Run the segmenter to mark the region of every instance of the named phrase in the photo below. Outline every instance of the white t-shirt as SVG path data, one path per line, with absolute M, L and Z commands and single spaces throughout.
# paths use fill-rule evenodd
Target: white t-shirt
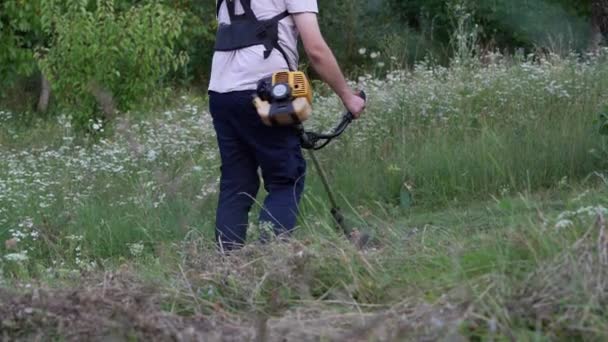
M 289 69 L 288 65 L 280 51 L 274 48 L 268 58 L 264 59 L 265 46 L 261 45 L 254 46 L 234 51 L 215 51 L 213 58 L 209 90 L 222 93 L 233 91 L 250 90 L 255 90 L 259 80 L 270 75 L 274 72 Z M 317 0 L 251 0 L 252 11 L 258 19 L 263 20 L 270 19 L 286 11 L 290 13 L 318 12 Z M 279 42 L 286 54 L 293 69 L 297 68 L 299 59 L 297 45 L 299 35 L 292 17 L 287 17 L 279 22 Z M 220 9 L 218 19 L 219 23 L 231 23 L 226 4 L 227 1 L 236 1 L 236 13 L 240 15 L 244 12 L 239 0 L 225 0 Z

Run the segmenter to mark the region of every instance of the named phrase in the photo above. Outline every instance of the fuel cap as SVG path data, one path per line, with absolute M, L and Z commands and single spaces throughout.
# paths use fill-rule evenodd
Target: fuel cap
M 284 83 L 279 83 L 274 85 L 271 92 L 272 96 L 275 101 L 280 101 L 288 99 L 290 96 L 290 88 L 288 84 Z

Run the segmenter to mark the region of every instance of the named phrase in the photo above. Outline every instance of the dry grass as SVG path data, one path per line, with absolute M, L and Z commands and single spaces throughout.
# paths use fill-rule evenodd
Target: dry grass
M 596 221 L 583 237 L 554 259 L 542 264 L 537 271 L 531 274 L 509 304 L 512 318 L 536 324 L 534 329 L 546 331 L 553 338 L 581 338 L 585 340 L 599 338 L 608 338 L 608 283 L 607 260 L 605 256 L 608 250 L 606 242 L 606 225 L 603 213 L 598 212 Z
M 608 337 L 608 322 L 605 310 L 608 304 L 608 278 L 606 272 L 606 224 L 603 212 L 598 211 L 596 219 L 580 237 L 553 257 L 543 261 L 520 282 L 516 283 L 503 274 L 490 273 L 477 278 L 475 283 L 463 283 L 432 300 L 421 296 L 405 296 L 384 304 L 366 303 L 352 297 L 361 288 L 366 276 L 379 276 L 378 259 L 386 245 L 375 251 L 361 251 L 347 245 L 332 245 L 333 255 L 315 243 L 296 242 L 278 243 L 267 246 L 250 246 L 230 256 L 209 253 L 196 240 L 185 245 L 180 266 L 166 279 L 157 281 L 143 280 L 134 269 L 124 265 L 119 271 L 84 276 L 78 285 L 56 289 L 42 286 L 14 291 L 0 290 L 1 333 L 6 340 L 44 340 L 59 338 L 71 341 L 98 340 L 222 341 L 404 341 L 467 340 L 473 337 L 519 340 L 538 334 L 554 340 L 578 338 L 588 340 Z M 350 283 L 337 286 L 322 295 L 315 293 L 321 265 L 339 256 L 345 265 L 357 259 L 352 265 Z
M 142 340 L 177 341 L 317 341 L 321 340 L 336 341 L 396 341 L 415 336 L 417 340 L 435 340 L 440 337 L 459 335 L 458 328 L 467 313 L 467 304 L 452 304 L 445 298 L 435 304 L 415 303 L 406 301 L 375 312 L 344 312 L 319 301 L 311 301 L 274 318 L 263 317 L 261 313 L 237 315 L 231 314 L 216 306 L 212 315 L 197 313 L 185 316 L 162 310 L 162 302 L 167 300 L 167 292 L 157 287 L 146 285 L 135 279 L 127 272 L 105 273 L 102 279 L 88 279 L 86 284 L 78 287 L 61 289 L 40 288 L 20 294 L 4 290 L 0 291 L 0 298 L 4 304 L 0 309 L 2 319 L 0 330 L 7 340 L 45 340 L 57 338 L 73 341 L 127 340 L 133 338 Z

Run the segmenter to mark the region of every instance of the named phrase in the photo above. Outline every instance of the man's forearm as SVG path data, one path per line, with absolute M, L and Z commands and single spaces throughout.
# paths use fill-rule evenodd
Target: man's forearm
M 326 44 L 319 44 L 315 51 L 308 54 L 312 66 L 319 75 L 323 81 L 327 83 L 340 98 L 344 98 L 351 93 L 350 88 L 346 82 L 342 72 L 332 51 Z
M 360 97 L 355 95 L 348 85 L 338 64 L 335 57 L 321 34 L 316 13 L 302 13 L 293 15 L 297 27 L 301 35 L 305 50 L 313 67 L 321 77 L 341 99 L 345 106 L 353 115 L 356 119 L 362 113 L 365 107 L 365 100 Z

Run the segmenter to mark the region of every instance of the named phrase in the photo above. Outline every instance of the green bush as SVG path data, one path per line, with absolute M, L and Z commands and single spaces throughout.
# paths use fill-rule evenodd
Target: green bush
M 35 50 L 42 66 L 48 70 L 59 104 L 91 110 L 96 105 L 87 89 L 93 80 L 114 94 L 120 109 L 132 107 L 145 100 L 141 95 L 156 89 L 159 80 L 168 81 L 181 86 L 205 85 L 209 75 L 216 29 L 214 1 L 180 0 L 157 0 L 153 1 L 127 0 L 102 1 L 82 0 L 4 0 L 0 4 L 0 98 L 33 102 L 36 90 L 29 96 L 24 96 L 22 84 L 34 85 L 39 81 Z M 336 1 L 319 1 L 321 29 L 344 70 L 352 78 L 369 73 L 378 74 L 426 59 L 446 65 L 460 47 L 457 32 L 464 16 L 476 33 L 477 43 L 486 50 L 500 49 L 510 51 L 543 47 L 559 53 L 586 49 L 590 32 L 590 0 L 410 0 L 340 0 Z M 142 29 L 146 18 L 152 18 L 154 30 Z M 182 59 L 175 56 L 175 51 L 183 51 Z M 301 61 L 306 64 L 305 55 Z
M 27 1 L 17 0 L 5 0 L 0 3 L 0 101 L 13 103 L 20 102 L 19 98 L 25 97 L 24 91 L 27 87 L 29 79 L 34 76 L 37 69 L 32 50 L 45 42 L 46 38 L 41 29 L 40 14 L 40 0 Z M 11 96 L 11 88 L 19 88 L 19 96 Z M 10 100 L 9 97 L 16 97 Z
M 184 64 L 172 77 L 174 80 L 178 81 L 183 85 L 197 84 L 204 83 L 209 78 L 214 45 L 216 28 L 215 11 L 215 5 L 214 1 L 183 0 L 178 2 L 167 1 L 167 5 L 183 12 L 184 16 L 182 28 L 182 33 L 176 43 L 176 48 L 181 51 L 185 51 L 189 57 L 188 63 Z
M 58 1 L 47 1 L 43 4 L 42 18 L 44 30 L 52 37 L 50 47 L 36 54 L 40 67 L 49 79 L 58 100 L 61 104 L 78 109 L 76 119 L 80 124 L 87 123 L 96 112 L 95 92 L 100 91 L 110 94 L 116 108 L 124 111 L 141 102 L 143 97 L 156 93 L 161 88 L 163 78 L 172 70 L 176 70 L 187 62 L 186 54 L 175 55 L 174 49 L 176 42 L 182 31 L 183 16 L 181 12 L 174 10 L 156 2 L 132 7 L 125 11 L 116 11 L 114 0 L 97 0 L 97 6 L 92 10 L 88 9 L 88 0 L 83 0 L 64 6 Z
M 36 64 L 32 54 L 31 49 L 40 44 L 43 39 L 41 32 L 40 22 L 38 12 L 40 7 L 38 1 L 29 1 L 5 0 L 0 5 L 0 86 L 9 84 L 9 82 L 14 82 L 18 76 L 28 76 L 32 74 L 35 69 Z
M 442 44 L 447 44 L 452 37 L 452 30 L 454 26 L 454 9 L 460 7 L 466 7 L 473 17 L 473 21 L 478 24 L 482 32 L 482 37 L 486 44 L 494 45 L 494 47 L 509 48 L 543 46 L 549 48 L 585 48 L 589 33 L 590 0 L 496 0 L 492 1 L 482 0 L 415 0 L 411 1 L 389 0 L 392 12 L 411 27 L 423 31 L 432 31 L 432 38 Z M 559 43 L 570 46 L 555 46 Z

